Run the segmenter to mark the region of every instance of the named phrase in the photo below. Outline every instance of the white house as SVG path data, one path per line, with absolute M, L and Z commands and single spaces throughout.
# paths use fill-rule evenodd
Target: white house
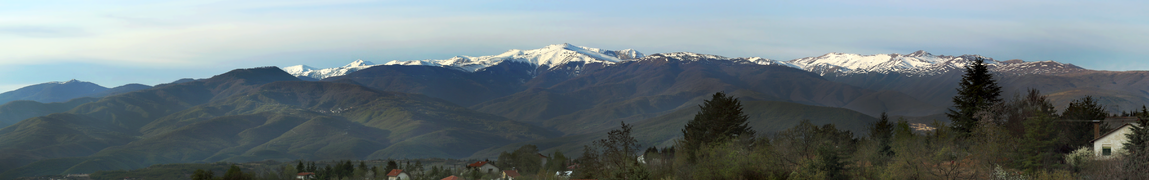
M 388 173 L 387 176 L 388 176 L 388 180 L 410 180 L 410 176 L 407 173 L 400 169 L 394 169 Z
M 1117 154 L 1118 151 L 1124 150 L 1123 143 L 1128 141 L 1126 134 L 1132 133 L 1131 128 L 1134 124 L 1128 123 L 1102 135 L 1098 138 L 1093 141 L 1093 151 L 1096 156 L 1105 157 L 1110 157 Z
M 301 180 L 308 180 L 315 179 L 315 174 L 312 172 L 301 172 L 297 174 L 296 179 Z
M 479 172 L 491 174 L 495 173 L 500 172 L 498 168 L 490 163 L 485 161 L 480 161 L 468 165 L 468 168 L 478 170 Z

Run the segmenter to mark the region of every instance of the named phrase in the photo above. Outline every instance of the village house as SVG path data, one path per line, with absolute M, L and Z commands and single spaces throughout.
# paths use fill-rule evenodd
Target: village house
M 410 176 L 407 173 L 400 169 L 393 169 L 387 174 L 388 178 L 388 180 L 410 180 Z
M 520 174 L 513 170 L 504 170 L 501 175 L 499 179 L 504 180 L 513 180 L 518 177 L 520 176 Z
M 541 159 L 541 163 L 540 165 L 545 168 L 548 160 L 548 157 L 540 153 L 538 153 L 538 155 Z
M 499 168 L 486 161 L 480 161 L 467 165 L 468 169 L 479 170 L 479 172 L 491 174 L 497 172 L 499 172 Z
M 1127 123 L 1113 130 L 1101 135 L 1092 142 L 1093 146 L 1093 151 L 1096 156 L 1104 158 L 1110 158 L 1118 154 L 1117 152 L 1124 149 L 1123 144 L 1128 141 L 1126 134 L 1132 133 L 1131 126 L 1137 125 L 1133 123 Z
M 296 179 L 301 180 L 308 180 L 315 179 L 315 174 L 312 172 L 301 172 L 297 174 Z

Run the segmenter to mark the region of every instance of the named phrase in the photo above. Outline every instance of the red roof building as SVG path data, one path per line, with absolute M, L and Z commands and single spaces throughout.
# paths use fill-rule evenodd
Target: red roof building
M 303 180 L 308 180 L 313 179 L 315 178 L 315 174 L 312 172 L 299 172 L 301 173 L 297 173 L 296 179 Z
M 410 178 L 410 176 L 406 173 L 402 171 L 404 170 L 398 169 L 393 169 L 387 174 L 388 178 L 388 180 L 409 180 Z
M 470 167 L 480 167 L 486 164 L 488 164 L 488 162 L 484 161 L 480 161 L 473 163 L 467 166 Z
M 462 178 L 452 175 L 451 176 L 441 179 L 442 180 L 463 180 Z
M 504 170 L 502 175 L 502 179 L 511 180 L 520 176 L 521 175 L 514 170 Z
M 498 175 L 496 173 L 500 172 L 498 167 L 497 167 L 490 163 L 485 161 L 478 161 L 467 166 L 468 169 L 474 169 L 480 171 L 478 172 L 486 173 L 494 175 Z
M 391 177 L 394 176 L 399 176 L 402 172 L 404 170 L 398 169 L 394 169 L 388 173 L 387 176 Z

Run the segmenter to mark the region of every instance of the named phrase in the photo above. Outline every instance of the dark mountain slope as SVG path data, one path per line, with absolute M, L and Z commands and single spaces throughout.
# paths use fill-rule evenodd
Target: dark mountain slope
M 689 101 L 720 91 L 739 92 L 755 100 L 779 100 L 811 105 L 838 107 L 858 107 L 867 114 L 877 115 L 884 111 L 899 111 L 910 112 L 924 109 L 940 112 L 941 108 L 931 107 L 906 95 L 895 92 L 879 92 L 828 81 L 815 74 L 784 66 L 748 64 L 744 61 L 711 59 L 702 58 L 690 60 L 656 54 L 637 61 L 630 61 L 591 71 L 544 89 L 525 91 L 472 106 L 473 109 L 555 128 L 568 134 L 577 134 L 617 126 L 617 120 L 632 122 L 657 116 L 670 110 L 684 106 Z M 890 101 L 880 101 L 878 97 L 894 99 Z
M 1022 93 L 1030 88 L 1038 89 L 1044 94 L 1050 95 L 1050 100 L 1059 110 L 1063 110 L 1070 101 L 1089 95 L 1101 100 L 1101 104 L 1109 106 L 1112 112 L 1132 109 L 1140 106 L 1149 103 L 1149 81 L 1146 77 L 1149 73 L 1145 71 L 1125 71 L 1121 72 L 1104 71 L 1080 70 L 1068 73 L 1039 73 L 1033 74 L 997 73 L 995 77 L 1003 88 L 1003 96 L 1010 97 L 1014 94 Z M 947 73 L 933 76 L 907 76 L 895 73 L 889 74 L 870 73 L 841 76 L 825 76 L 829 80 L 880 91 L 888 90 L 902 92 L 934 106 L 949 107 L 956 92 L 957 84 L 961 77 L 963 71 L 952 71 Z
M 134 84 L 128 84 L 108 89 L 104 91 L 87 96 L 90 97 L 102 97 L 121 94 L 131 92 L 147 89 L 151 88 L 152 86 L 145 85 L 141 84 L 137 84 L 133 83 Z
M 522 63 L 516 63 L 510 62 L 491 67 L 486 70 L 472 73 L 439 67 L 390 65 L 376 66 L 354 72 L 348 75 L 324 79 L 323 81 L 329 81 L 350 80 L 359 84 L 379 90 L 388 91 L 421 94 L 436 98 L 444 99 L 459 105 L 468 106 L 491 99 L 508 95 L 523 90 L 522 84 L 532 79 L 532 75 L 527 71 L 534 69 L 530 65 Z
M 105 146 L 88 148 L 98 152 L 91 151 L 72 155 L 19 155 L 7 158 L 24 162 L 17 168 L 9 167 L 0 178 L 45 173 L 89 173 L 93 171 L 145 167 L 152 164 L 163 163 L 308 159 L 319 160 L 410 157 L 466 157 L 481 149 L 522 141 L 557 137 L 558 133 L 527 124 L 509 120 L 499 116 L 481 113 L 441 100 L 421 95 L 377 91 L 360 85 L 328 82 L 308 82 L 289 79 L 283 81 L 250 69 L 237 71 L 239 76 L 226 74 L 204 80 L 168 85 L 141 91 L 108 97 L 99 101 L 85 104 L 63 114 L 73 116 L 71 120 L 87 119 L 117 129 L 111 130 L 131 137 L 130 141 L 109 143 Z M 0 139 L 0 143 L 13 143 L 9 150 L 39 147 L 10 140 Z M 58 125 L 43 129 L 70 130 L 78 127 Z M 26 135 L 0 132 L 0 137 L 19 138 Z M 13 127 L 25 127 L 34 121 L 23 121 Z M 49 169 L 45 171 L 27 171 L 30 169 Z M 47 147 L 59 143 L 45 142 Z M 242 75 L 252 71 L 255 75 Z M 42 129 L 39 133 L 50 133 Z
M 864 126 L 878 120 L 874 118 L 848 109 L 813 106 L 787 102 L 763 101 L 743 101 L 743 110 L 749 117 L 749 125 L 760 134 L 774 133 L 794 126 L 802 120 L 809 120 L 816 125 L 833 124 L 838 127 L 852 131 L 859 134 L 867 132 Z M 633 123 L 634 129 L 632 133 L 641 145 L 645 147 L 653 146 L 664 147 L 673 145 L 673 139 L 681 137 L 681 130 L 693 117 L 698 111 L 698 106 L 677 109 L 663 115 Z M 488 149 L 476 153 L 469 158 L 496 158 L 500 152 L 512 151 L 526 144 L 536 145 L 541 151 L 550 152 L 557 150 L 567 154 L 581 154 L 583 146 L 595 140 L 606 138 L 606 133 L 609 129 L 601 129 L 589 133 L 542 140 L 529 141 Z
M 42 103 L 34 101 L 26 100 L 13 101 L 0 105 L 0 128 L 3 128 L 29 118 L 67 111 L 85 103 L 93 102 L 99 100 L 96 98 L 87 97 L 83 98 L 77 98 L 66 102 Z

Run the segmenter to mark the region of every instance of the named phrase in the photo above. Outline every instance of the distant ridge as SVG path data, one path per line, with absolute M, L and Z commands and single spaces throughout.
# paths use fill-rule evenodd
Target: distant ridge
M 24 87 L 11 91 L 0 93 L 0 104 L 18 100 L 29 100 L 43 103 L 62 102 L 81 97 L 100 97 L 150 88 L 150 86 L 139 84 L 130 84 L 112 88 L 107 88 L 94 83 L 74 79 L 67 81 L 55 81 L 32 85 Z
M 944 74 L 948 72 L 961 69 L 971 60 L 978 57 L 987 58 L 991 71 L 1016 75 L 1062 73 L 1071 73 L 1088 70 L 1077 66 L 1053 61 L 1043 61 L 1029 62 L 1018 60 L 999 61 L 977 55 L 964 55 L 956 56 L 932 54 L 923 50 L 919 50 L 908 54 L 881 54 L 867 55 L 843 53 L 828 53 L 820 56 L 781 61 L 758 57 L 727 58 L 722 56 L 687 52 L 657 53 L 649 56 L 672 57 L 685 60 L 700 59 L 744 61 L 748 64 L 767 65 L 780 65 L 804 70 L 826 76 L 837 76 L 874 73 L 885 74 L 897 73 L 896 74 L 916 76 L 930 76 Z M 610 65 L 621 62 L 639 60 L 647 55 L 632 49 L 610 50 L 567 44 L 553 44 L 539 49 L 523 50 L 513 49 L 498 55 L 480 56 L 458 56 L 441 60 L 432 60 L 390 61 L 380 65 L 433 66 L 453 69 L 466 72 L 476 72 L 506 62 L 518 62 L 546 68 L 557 68 L 567 64 L 574 63 L 579 66 L 591 63 Z M 379 65 L 363 60 L 358 60 L 341 67 L 321 69 L 305 65 L 285 66 L 283 70 L 295 76 L 317 80 L 338 76 Z

